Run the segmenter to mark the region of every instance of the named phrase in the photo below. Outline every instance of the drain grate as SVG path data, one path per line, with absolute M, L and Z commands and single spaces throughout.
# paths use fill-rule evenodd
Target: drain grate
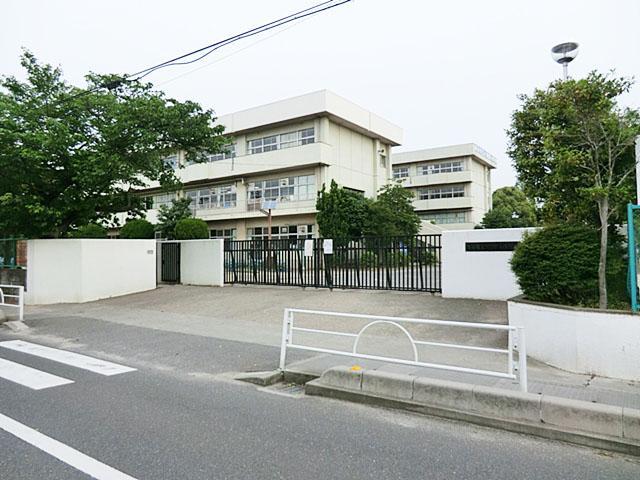
M 288 383 L 277 383 L 267 387 L 262 387 L 258 389 L 268 393 L 294 398 L 298 398 L 304 396 L 304 385 Z

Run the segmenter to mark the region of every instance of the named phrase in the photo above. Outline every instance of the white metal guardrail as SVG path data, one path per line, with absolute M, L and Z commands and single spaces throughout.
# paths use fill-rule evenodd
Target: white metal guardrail
M 527 392 L 527 369 L 525 335 L 524 328 L 506 325 L 407 318 L 333 312 L 288 308 L 284 310 L 280 359 L 280 369 L 285 370 L 287 349 L 303 350 L 366 359 L 466 373 L 516 380 L 519 382 L 521 391 Z M 416 340 L 402 324 L 419 324 L 502 331 L 508 331 L 508 344 L 506 349 Z M 506 372 L 486 370 L 425 362 L 421 361 L 418 347 L 423 345 L 483 352 L 506 354 L 507 358 Z M 358 345 L 364 332 L 373 326 L 381 324 L 396 326 L 410 341 L 414 359 L 410 360 L 368 354 L 358 353 Z M 295 326 L 295 313 L 326 316 L 371 320 L 356 333 L 352 333 Z M 354 338 L 352 350 L 338 350 L 311 346 L 294 343 L 294 332 L 302 332 Z M 518 361 L 514 362 L 514 352 L 518 354 Z
M 10 307 L 18 309 L 19 319 L 21 321 L 23 320 L 24 308 L 24 287 L 17 285 L 6 285 L 0 284 L 0 307 Z M 7 299 L 16 299 L 15 301 L 7 302 Z M 7 293 L 12 292 L 14 293 Z

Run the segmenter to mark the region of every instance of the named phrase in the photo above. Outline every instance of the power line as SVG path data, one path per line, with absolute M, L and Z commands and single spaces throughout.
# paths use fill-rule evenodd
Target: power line
M 117 79 L 93 87 L 54 104 L 58 105 L 96 91 L 102 88 L 115 88 L 134 77 L 133 81 L 139 80 L 159 69 L 170 66 L 183 65 L 194 63 L 209 55 L 215 51 L 225 46 L 235 42 L 267 31 L 306 17 L 317 14 L 344 4 L 352 0 L 342 0 L 336 3 L 337 0 L 327 0 L 318 4 L 254 28 L 182 55 L 145 69 L 139 71 L 132 74 L 127 74 Z M 202 52 L 206 52 L 195 59 L 182 62 L 178 61 Z
M 297 20 L 334 8 L 351 1 L 352 0 L 342 0 L 335 4 L 336 0 L 328 0 L 318 4 L 273 21 L 251 29 L 223 40 L 214 43 L 180 56 L 126 76 L 127 78 L 138 77 L 133 80 L 140 80 L 156 70 L 170 66 L 184 65 L 194 63 L 209 55 L 218 49 L 242 39 L 263 33 L 267 31 Z M 196 58 L 182 62 L 178 61 L 202 52 L 206 52 Z
M 306 20 L 302 20 L 298 23 L 295 23 L 264 38 L 258 40 L 237 50 L 215 60 L 181 74 L 159 83 L 155 85 L 159 87 L 167 84 L 184 77 L 222 61 L 254 46 L 281 34 L 294 27 Z

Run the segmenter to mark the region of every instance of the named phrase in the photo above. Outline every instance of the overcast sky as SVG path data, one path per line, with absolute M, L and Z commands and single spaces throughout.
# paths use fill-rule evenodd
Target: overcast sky
M 176 99 L 191 99 L 222 114 L 321 89 L 329 89 L 401 126 L 405 135 L 401 151 L 474 141 L 499 159 L 493 178 L 494 187 L 513 184 L 516 179 L 505 151 L 510 114 L 518 105 L 517 95 L 545 85 L 562 74 L 561 67 L 550 59 L 549 48 L 558 42 L 579 41 L 579 56 L 570 66 L 570 74 L 577 78 L 594 69 L 632 76 L 640 73 L 640 0 L 577 1 L 557 0 L 485 1 L 357 0 L 302 21 L 276 34 L 271 32 L 227 46 L 197 64 L 160 70 L 147 78 Z M 66 79 L 80 86 L 87 71 L 130 73 L 315 4 L 321 0 L 147 1 L 62 1 L 5 0 L 0 38 L 0 73 L 23 77 L 18 61 L 22 46 L 30 50 L 42 61 L 62 66 Z M 623 99 L 626 105 L 640 106 L 640 85 Z

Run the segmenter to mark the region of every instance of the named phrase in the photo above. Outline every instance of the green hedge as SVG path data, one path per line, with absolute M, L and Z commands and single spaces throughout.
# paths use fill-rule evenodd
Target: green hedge
M 84 225 L 69 233 L 68 237 L 75 238 L 107 238 L 108 234 L 106 229 L 102 226 L 94 223 L 89 223 L 91 224 Z
M 525 237 L 516 248 L 511 262 L 512 269 L 525 296 L 532 300 L 568 305 L 591 307 L 598 306 L 598 296 L 599 232 L 594 228 L 581 225 L 563 224 L 544 228 Z M 609 235 L 607 278 L 609 302 L 613 305 L 619 305 L 626 301 L 626 271 L 623 246 L 618 235 Z
M 143 219 L 134 219 L 126 222 L 120 231 L 120 238 L 125 239 L 153 239 L 155 234 L 154 225 Z
M 200 219 L 192 218 L 186 218 L 177 222 L 175 229 L 175 238 L 179 240 L 198 239 L 205 239 L 209 238 L 209 230 L 206 222 Z

